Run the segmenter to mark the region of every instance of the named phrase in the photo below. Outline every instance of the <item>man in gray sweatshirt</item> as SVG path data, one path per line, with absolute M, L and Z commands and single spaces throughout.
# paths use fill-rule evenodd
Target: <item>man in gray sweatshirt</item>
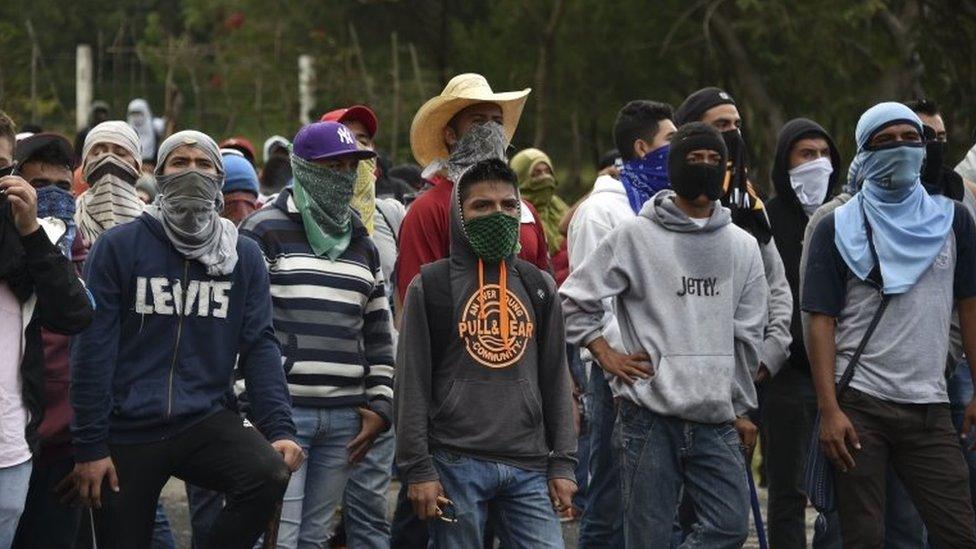
M 731 222 L 730 211 L 719 203 L 727 149 L 717 131 L 703 123 L 691 123 L 681 127 L 672 139 L 668 170 L 673 191 L 661 191 L 646 203 L 638 216 L 616 227 L 561 287 L 568 340 L 587 346 L 601 364 L 610 364 L 634 372 L 619 389 L 619 424 L 623 440 L 624 537 L 628 548 L 669 547 L 678 494 L 683 486 L 695 502 L 699 523 L 681 547 L 740 547 L 747 538 L 749 502 L 745 457 L 734 423 L 757 405 L 753 380 L 758 368 L 767 318 L 767 286 L 757 240 Z M 612 349 L 602 336 L 606 298 L 613 298 L 623 349 Z
M 571 385 L 566 359 L 562 317 L 553 279 L 532 264 L 516 259 L 521 204 L 516 177 L 503 160 L 492 159 L 475 163 L 461 178 L 452 195 L 450 257 L 423 267 L 406 291 L 395 381 L 396 460 L 401 480 L 409 485 L 408 496 L 421 520 L 429 520 L 433 547 L 481 547 L 489 503 L 497 513 L 497 531 L 506 547 L 563 547 L 557 512 L 569 507 L 574 492 L 576 437 L 573 426 Z

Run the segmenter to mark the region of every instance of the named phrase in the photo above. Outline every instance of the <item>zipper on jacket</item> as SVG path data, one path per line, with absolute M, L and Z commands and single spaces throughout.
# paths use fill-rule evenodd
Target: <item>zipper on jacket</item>
M 168 391 L 166 419 L 171 418 L 173 394 L 173 381 L 178 358 L 183 319 L 184 318 L 183 311 L 184 305 L 183 300 L 186 296 L 184 295 L 180 302 L 180 310 L 176 311 L 178 319 L 177 333 L 174 345 L 172 361 L 168 379 Z M 187 283 L 188 277 L 188 259 L 184 259 L 184 271 L 180 289 L 181 293 Z

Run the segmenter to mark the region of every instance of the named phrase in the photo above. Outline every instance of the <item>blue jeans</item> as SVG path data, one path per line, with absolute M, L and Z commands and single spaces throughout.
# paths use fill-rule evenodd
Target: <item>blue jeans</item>
M 581 360 L 579 347 L 567 344 L 567 355 L 569 367 L 574 385 L 580 394 L 578 403 L 580 419 L 577 454 L 578 460 L 575 471 L 577 490 L 572 500 L 573 506 L 583 513 L 586 509 L 588 499 L 587 494 L 589 476 L 590 426 L 592 415 L 590 411 L 590 392 L 587 371 L 587 365 Z
M 29 459 L 23 463 L 0 469 L 0 548 L 8 548 L 12 543 L 16 532 L 20 517 L 23 512 L 28 493 L 33 461 Z
M 614 425 L 616 414 L 612 393 L 601 367 L 593 361 L 590 365 L 589 388 L 590 420 L 589 471 L 587 505 L 580 524 L 579 549 L 620 549 L 624 548 L 623 523 L 623 511 L 620 472 L 620 440 L 614 440 Z
M 210 546 L 208 542 L 211 529 L 224 504 L 224 499 L 221 493 L 199 487 L 186 483 L 185 487 L 190 515 L 192 535 L 191 549 L 204 549 Z
M 294 407 L 292 414 L 296 429 L 296 440 L 308 456 L 301 468 L 292 474 L 284 497 L 278 539 L 278 549 L 323 547 L 327 541 L 333 525 L 333 514 L 342 499 L 346 483 L 353 469 L 348 462 L 348 451 L 346 446 L 358 433 L 361 428 L 361 419 L 355 407 L 319 408 Z
M 696 423 L 656 414 L 645 408 L 623 400 L 620 405 L 619 426 L 623 442 L 624 535 L 628 549 L 669 547 L 679 495 L 684 487 L 694 504 L 697 522 L 680 548 L 740 548 L 747 539 L 750 507 L 745 458 L 738 434 L 731 423 L 717 424 Z
M 483 547 L 485 526 L 490 503 L 495 521 L 495 531 L 505 548 L 564 548 L 561 528 L 549 497 L 546 473 L 526 470 L 500 463 L 481 460 L 436 449 L 433 460 L 446 496 L 455 504 L 446 510 L 445 516 L 457 518 L 457 522 L 451 523 L 436 519 L 428 521 L 434 549 L 476 548 Z
M 354 548 L 389 549 L 391 532 L 388 516 L 387 499 L 395 450 L 395 441 L 393 430 L 391 429 L 379 436 L 362 461 L 354 467 L 345 489 L 343 507 L 347 545 Z
M 947 382 L 947 386 L 953 423 L 957 430 L 961 430 L 965 409 L 973 397 L 974 389 L 967 360 L 962 360 L 957 366 Z M 969 471 L 969 485 L 971 497 L 976 506 L 976 452 L 968 450 L 974 440 L 970 437 L 968 442 L 961 440 L 961 446 Z
M 175 549 L 176 546 L 174 537 L 162 502 L 157 502 L 154 520 L 153 532 L 150 544 L 150 549 Z

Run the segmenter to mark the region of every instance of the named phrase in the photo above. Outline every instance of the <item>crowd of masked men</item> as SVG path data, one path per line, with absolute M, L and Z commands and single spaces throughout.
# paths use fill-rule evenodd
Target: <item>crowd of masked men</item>
M 258 153 L 246 138 L 216 139 L 189 129 L 164 137 L 145 100 L 132 101 L 123 120 L 110 120 L 108 105 L 97 103 L 74 145 L 56 133 L 22 131 L 0 112 L 0 548 L 166 548 L 176 546 L 159 494 L 172 476 L 184 480 L 195 548 L 295 547 L 408 548 L 563 548 L 561 521 L 579 520 L 578 548 L 741 548 L 753 528 L 762 547 L 976 547 L 973 377 L 976 366 L 976 147 L 957 165 L 946 157 L 947 130 L 937 104 L 923 100 L 869 105 L 854 124 L 855 156 L 843 160 L 830 134 L 814 120 L 796 117 L 780 129 L 768 199 L 756 190 L 735 98 L 714 86 L 694 92 L 678 107 L 644 99 L 622 105 L 611 131 L 617 149 L 606 154 L 591 190 L 572 206 L 558 197 L 558 165 L 541 149 L 509 150 L 530 90 L 495 92 L 481 75 L 461 74 L 417 111 L 409 134 L 415 165 L 392 166 L 374 151 L 381 122 L 361 105 L 334 109 L 290 137 L 272 136 Z M 769 501 L 760 506 L 752 464 L 759 461 Z M 391 478 L 400 481 L 395 514 L 388 518 Z M 807 515 L 817 516 L 810 540 Z

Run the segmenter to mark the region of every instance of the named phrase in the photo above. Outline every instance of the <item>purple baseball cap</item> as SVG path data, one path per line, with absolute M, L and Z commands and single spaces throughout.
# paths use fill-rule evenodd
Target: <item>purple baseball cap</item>
M 358 143 L 353 133 L 345 126 L 337 122 L 317 122 L 306 125 L 299 130 L 293 141 L 293 151 L 296 156 L 309 161 L 322 160 L 349 155 L 361 160 L 375 157 L 376 153 L 370 150 L 358 149 Z

